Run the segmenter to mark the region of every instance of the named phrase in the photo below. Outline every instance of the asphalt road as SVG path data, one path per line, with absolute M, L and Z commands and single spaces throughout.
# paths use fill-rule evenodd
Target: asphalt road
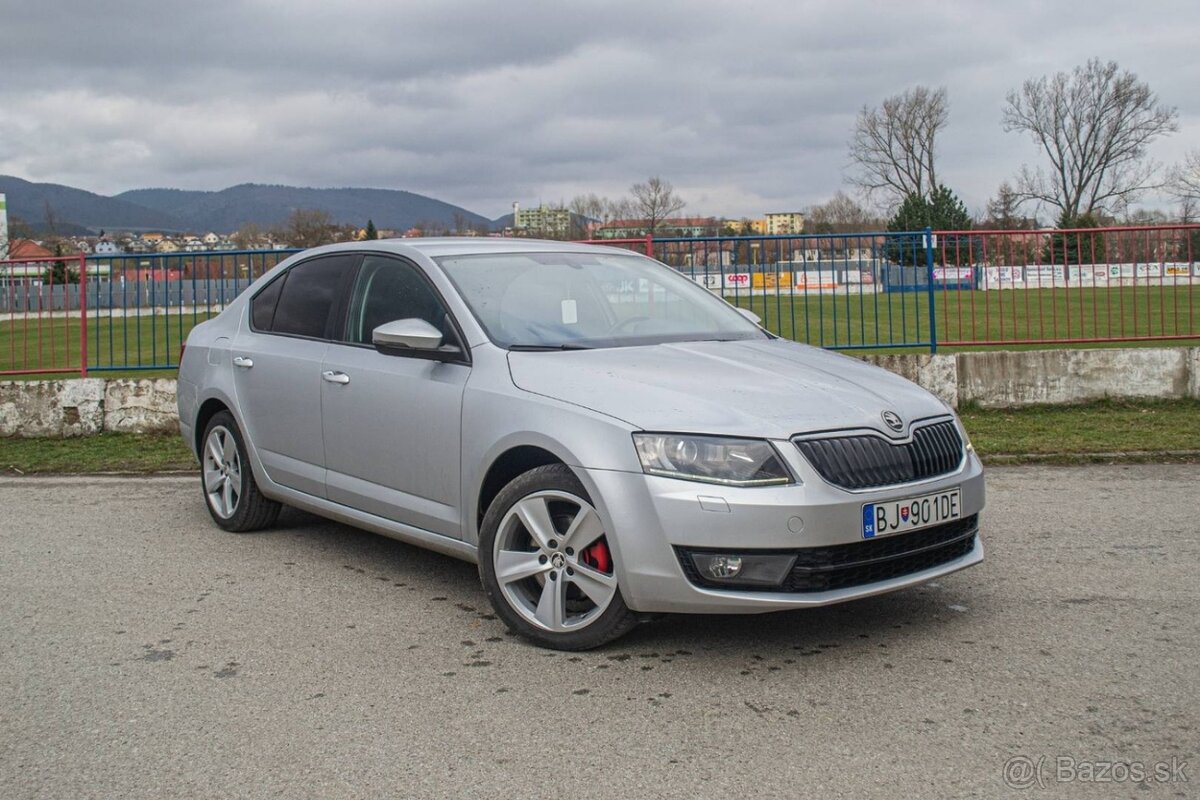
M 835 797 L 1196 796 L 1200 791 L 1200 593 L 1196 466 L 1100 466 L 1084 468 L 998 468 L 990 470 L 985 564 L 926 587 L 830 609 L 752 617 L 669 617 L 599 651 L 576 655 L 540 651 L 514 638 L 491 616 L 472 566 L 293 511 L 268 533 L 222 534 L 207 518 L 195 478 L 0 479 L 0 798 L 437 797 Z M 1173 782 L 1130 784 L 1130 762 Z

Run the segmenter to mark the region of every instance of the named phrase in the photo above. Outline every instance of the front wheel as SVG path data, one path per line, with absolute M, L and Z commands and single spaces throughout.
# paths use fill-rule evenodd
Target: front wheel
M 247 455 L 245 445 L 235 420 L 227 410 L 214 415 L 206 427 L 201 454 L 202 486 L 207 507 L 214 521 L 222 529 L 235 532 L 248 532 L 269 526 L 277 519 L 282 505 L 263 496 L 257 487 Z
M 581 483 L 568 466 L 557 464 L 538 467 L 517 477 L 500 492 L 484 516 L 479 543 L 479 563 L 482 584 L 496 612 L 513 631 L 542 646 L 562 650 L 588 650 L 618 638 L 637 624 L 637 616 L 627 608 L 620 591 L 606 530 Z

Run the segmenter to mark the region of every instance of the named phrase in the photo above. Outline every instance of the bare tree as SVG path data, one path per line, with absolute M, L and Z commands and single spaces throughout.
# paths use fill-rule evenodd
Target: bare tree
M 1050 161 L 1049 170 L 1022 168 L 1016 188 L 1022 199 L 1042 202 L 1062 210 L 1067 218 L 1125 207 L 1143 191 L 1154 187 L 1153 178 L 1157 166 L 1146 158 L 1146 148 L 1153 140 L 1177 130 L 1177 109 L 1159 103 L 1156 94 L 1132 72 L 1121 70 L 1116 62 L 1093 59 L 1069 74 L 1063 71 L 1049 77 L 1027 80 L 1020 91 L 1009 92 L 1002 120 L 1004 130 L 1028 133 Z
M 1009 230 L 1032 229 L 1037 228 L 1037 219 L 1026 217 L 1020 213 L 1021 197 L 1008 181 L 1002 181 L 995 196 L 987 202 L 985 217 L 978 221 L 982 227 L 995 230 Z
M 1182 164 L 1177 165 L 1170 171 L 1167 185 L 1170 193 L 1182 202 L 1190 201 L 1190 206 L 1200 202 L 1200 150 L 1192 150 L 1185 158 Z
M 883 229 L 885 223 L 864 206 L 845 193 L 839 191 L 827 203 L 811 207 L 806 213 L 805 232 L 831 234 L 866 232 Z
M 333 219 L 329 212 L 319 209 L 294 209 L 280 233 L 280 237 L 291 246 L 304 249 L 331 243 L 338 241 L 343 232 Z
M 663 221 L 684 208 L 687 203 L 675 194 L 672 184 L 655 175 L 645 183 L 637 183 L 630 188 L 633 210 L 636 216 L 646 223 L 646 233 L 656 235 Z
M 238 230 L 231 235 L 231 239 L 235 247 L 239 250 L 250 250 L 262 247 L 262 241 L 264 237 L 264 232 L 258 224 L 253 222 L 247 222 L 240 226 Z
M 936 148 L 938 135 L 948 122 L 948 105 L 946 89 L 919 86 L 885 99 L 878 108 L 863 107 L 855 123 L 849 143 L 849 154 L 852 170 L 848 180 L 871 196 L 882 195 L 886 206 L 893 207 L 911 193 L 927 199 L 937 185 L 936 168 Z
M 571 239 L 584 239 L 588 237 L 590 224 L 598 218 L 598 211 L 600 198 L 594 194 L 577 195 L 566 205 L 570 215 L 570 231 L 569 235 Z
M 571 238 L 583 239 L 590 235 L 592 224 L 604 225 L 634 216 L 638 214 L 628 197 L 615 200 L 591 193 L 577 196 L 568 203 L 567 207 L 571 215 Z

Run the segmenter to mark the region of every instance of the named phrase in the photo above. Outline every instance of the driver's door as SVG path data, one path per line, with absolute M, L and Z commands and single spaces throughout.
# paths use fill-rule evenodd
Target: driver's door
M 456 364 L 409 356 L 381 354 L 371 345 L 371 331 L 379 325 L 399 319 L 419 318 L 431 323 L 453 342 L 458 336 L 440 297 L 416 265 L 395 257 L 371 255 L 364 258 L 348 307 L 345 331 L 330 344 L 322 366 L 322 406 L 327 499 L 410 525 L 450 537 L 461 538 L 461 411 L 463 391 L 470 369 L 465 356 Z

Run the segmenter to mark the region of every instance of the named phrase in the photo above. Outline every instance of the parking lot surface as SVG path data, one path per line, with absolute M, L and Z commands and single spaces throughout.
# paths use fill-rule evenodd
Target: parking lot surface
M 837 797 L 1196 796 L 1200 773 L 1200 601 L 1197 466 L 1097 466 L 1081 468 L 993 468 L 988 475 L 984 564 L 919 589 L 825 609 L 757 617 L 665 617 L 598 651 L 570 654 L 539 650 L 509 635 L 487 606 L 473 566 L 293 511 L 267 533 L 223 534 L 208 520 L 196 478 L 0 478 L 0 790 L 2 798 L 433 797 Z M 1133 786 L 1131 766 L 1141 764 L 1149 780 Z

